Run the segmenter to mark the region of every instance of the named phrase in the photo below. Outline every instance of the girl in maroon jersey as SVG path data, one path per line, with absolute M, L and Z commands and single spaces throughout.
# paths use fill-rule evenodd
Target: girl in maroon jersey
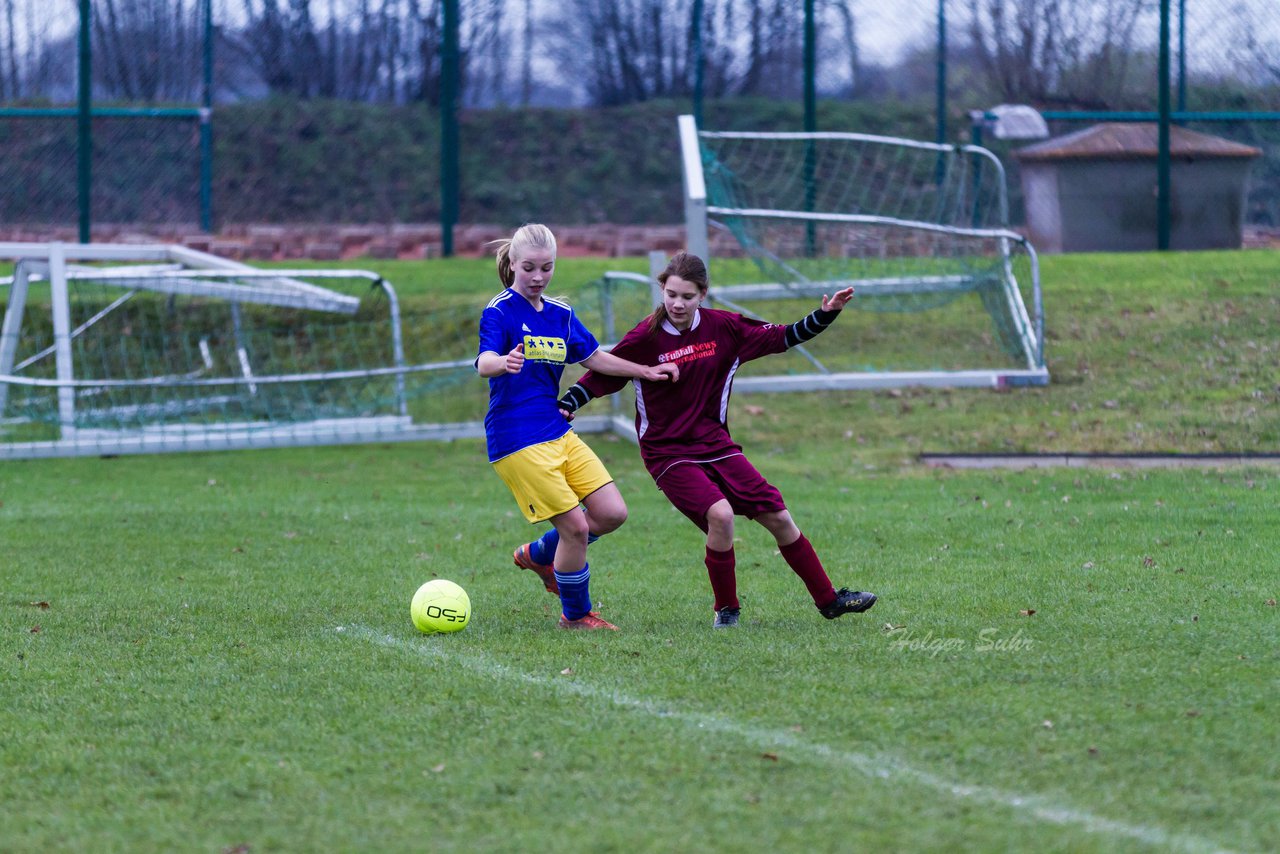
M 714 595 L 715 628 L 735 626 L 739 618 L 733 539 L 735 514 L 757 521 L 772 534 L 785 561 L 803 581 L 820 613 L 828 619 L 868 610 L 876 601 L 875 594 L 834 588 L 812 546 L 794 522 L 779 491 L 758 472 L 731 437 L 727 425 L 727 409 L 734 376 L 742 362 L 781 352 L 815 337 L 829 326 L 854 295 L 851 287 L 823 297 L 820 308 L 791 325 L 771 324 L 726 311 L 700 307 L 709 287 L 706 265 L 698 256 L 678 252 L 658 278 L 664 298 L 653 314 L 630 331 L 612 351 L 614 355 L 642 364 L 678 363 L 680 384 L 635 380 L 636 426 L 642 458 L 652 477 L 671 503 L 706 533 L 706 565 Z M 591 371 L 561 397 L 561 408 L 569 415 L 592 398 L 619 391 L 628 380 Z

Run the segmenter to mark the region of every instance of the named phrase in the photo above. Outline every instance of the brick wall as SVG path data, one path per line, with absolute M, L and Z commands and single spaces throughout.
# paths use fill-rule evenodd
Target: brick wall
M 238 260 L 336 260 L 360 258 L 417 259 L 440 257 L 441 251 L 441 227 L 437 224 L 345 225 L 233 225 L 211 235 L 191 226 L 148 226 L 103 224 L 92 227 L 91 240 L 102 243 L 172 243 Z M 640 257 L 655 249 L 672 254 L 685 246 L 683 225 L 641 226 L 596 225 L 590 226 L 553 226 L 561 256 Z M 511 236 L 510 228 L 490 225 L 458 225 L 453 231 L 455 255 L 477 257 L 493 252 L 487 242 Z M 0 241 L 78 242 L 76 227 L 0 227 Z
M 107 243 L 174 243 L 236 260 L 337 260 L 361 258 L 420 259 L 441 256 L 441 230 L 438 224 L 348 225 L 235 225 L 212 235 L 192 226 L 147 226 L 105 224 L 92 228 L 92 241 Z M 617 225 L 553 226 L 561 256 L 635 257 L 656 250 L 670 254 L 684 248 L 684 227 L 680 225 L 623 226 Z M 457 256 L 479 257 L 491 252 L 487 242 L 511 236 L 507 228 L 490 225 L 461 225 L 454 228 L 454 251 Z M 0 241 L 78 242 L 76 227 L 0 226 Z M 1244 248 L 1280 248 L 1280 228 L 1244 227 Z M 742 251 L 728 234 L 712 230 L 711 254 L 715 257 L 739 257 Z

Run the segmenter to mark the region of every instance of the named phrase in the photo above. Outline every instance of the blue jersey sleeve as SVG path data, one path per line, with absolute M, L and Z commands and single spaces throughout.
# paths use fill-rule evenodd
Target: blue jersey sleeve
M 575 312 L 570 315 L 567 346 L 568 355 L 567 362 L 576 364 L 588 358 L 599 349 L 598 341 L 594 336 L 578 318 Z
M 480 354 L 487 351 L 493 352 L 504 356 L 514 348 L 516 342 L 510 341 L 509 335 L 500 310 L 491 306 L 485 308 L 481 316 L 479 332 L 479 345 L 477 353 L 477 361 Z

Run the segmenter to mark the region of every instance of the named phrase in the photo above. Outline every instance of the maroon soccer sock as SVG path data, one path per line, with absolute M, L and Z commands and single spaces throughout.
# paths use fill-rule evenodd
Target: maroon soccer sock
M 705 561 L 714 596 L 714 607 L 717 611 L 725 607 L 740 608 L 736 590 L 736 558 L 732 545 L 728 551 L 716 551 L 707 546 Z
M 835 592 L 831 582 L 809 540 L 802 533 L 797 540 L 790 544 L 779 547 L 780 552 L 786 562 L 801 579 L 818 607 L 823 607 L 835 599 Z

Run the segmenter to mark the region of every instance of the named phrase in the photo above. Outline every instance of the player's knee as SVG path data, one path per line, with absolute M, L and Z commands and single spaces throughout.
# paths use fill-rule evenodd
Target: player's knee
M 628 510 L 624 503 L 604 508 L 601 512 L 592 514 L 592 521 L 597 534 L 603 534 L 611 532 L 620 527 L 626 520 L 628 516 Z
M 708 534 L 732 539 L 734 530 L 734 514 L 732 508 L 725 504 L 718 504 L 708 509 L 706 518 Z
M 561 542 L 574 546 L 578 546 L 585 548 L 588 540 L 589 530 L 583 519 L 580 524 L 572 524 L 556 525 L 557 529 L 560 535 Z
M 786 510 L 758 515 L 755 519 L 773 535 L 780 545 L 789 543 L 797 539 L 800 533 L 789 513 Z

